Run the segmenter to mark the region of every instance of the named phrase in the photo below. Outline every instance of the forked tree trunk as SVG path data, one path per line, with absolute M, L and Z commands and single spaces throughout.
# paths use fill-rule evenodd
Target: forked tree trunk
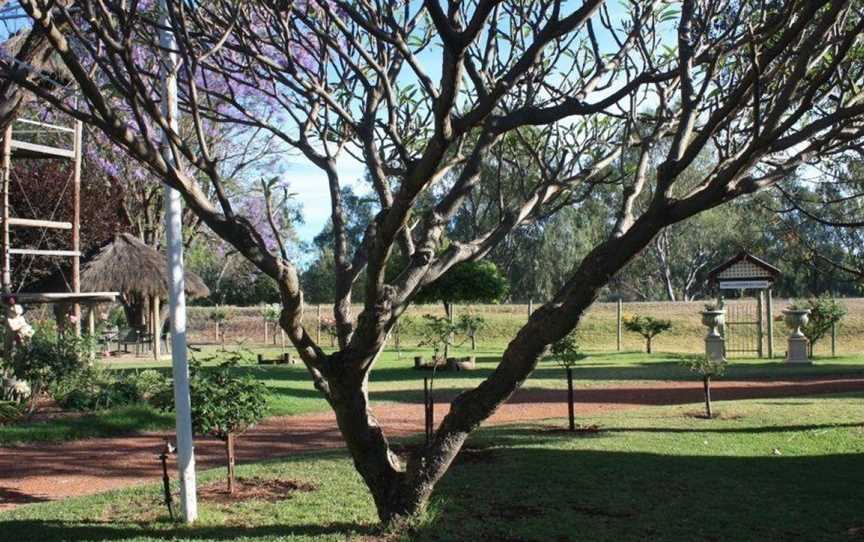
M 323 375 L 327 382 L 328 399 L 336 415 L 338 425 L 357 469 L 373 497 L 380 520 L 386 524 L 398 523 L 422 511 L 437 483 L 452 463 L 468 436 L 512 396 L 533 371 L 548 347 L 574 329 L 610 278 L 647 245 L 663 224 L 664 217 L 649 212 L 625 234 L 594 249 L 553 299 L 535 311 L 509 344 L 495 370 L 476 388 L 462 392 L 452 401 L 449 413 L 443 418 L 429 444 L 415 450 L 405 462 L 393 453 L 386 437 L 369 407 L 367 389 L 368 374 L 383 347 L 389 327 L 369 324 L 387 319 L 386 311 L 361 315 L 355 337 L 363 337 L 366 347 L 342 350 L 328 357 Z
M 227 466 L 227 487 L 228 493 L 233 495 L 235 490 L 235 450 L 234 446 L 235 442 L 235 437 L 233 433 L 229 433 L 226 438 L 225 442 L 225 446 Z

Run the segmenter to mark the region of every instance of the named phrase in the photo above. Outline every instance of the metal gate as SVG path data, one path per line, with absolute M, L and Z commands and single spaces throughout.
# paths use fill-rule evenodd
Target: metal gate
M 738 357 L 761 356 L 762 352 L 761 345 L 762 340 L 760 310 L 759 304 L 755 301 L 741 301 L 727 303 L 726 307 L 727 311 L 724 329 L 726 353 L 730 357 Z

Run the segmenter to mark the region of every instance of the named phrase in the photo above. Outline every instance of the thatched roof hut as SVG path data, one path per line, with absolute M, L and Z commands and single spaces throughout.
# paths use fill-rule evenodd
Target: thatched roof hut
M 81 266 L 81 290 L 85 292 L 92 291 L 118 291 L 126 297 L 133 296 L 147 298 L 156 297 L 160 299 L 167 299 L 169 291 L 169 280 L 167 268 L 167 258 L 129 233 L 116 234 L 112 241 L 104 246 L 91 258 Z M 185 287 L 187 295 L 193 298 L 207 296 L 211 291 L 196 273 L 185 271 Z

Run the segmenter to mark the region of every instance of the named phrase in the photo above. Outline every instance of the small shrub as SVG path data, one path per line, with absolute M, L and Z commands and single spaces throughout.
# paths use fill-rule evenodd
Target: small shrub
M 87 336 L 77 337 L 71 334 L 59 335 L 43 328 L 38 328 L 30 340 L 18 345 L 6 363 L 12 375 L 17 379 L 29 383 L 31 390 L 29 401 L 29 412 L 35 410 L 39 397 L 59 382 L 85 370 L 93 353 L 93 341 Z
M 86 411 L 97 411 L 126 405 L 136 402 L 136 391 L 134 385 L 128 382 L 121 381 L 108 370 L 94 367 L 89 367 L 69 375 L 51 387 L 51 395 L 62 407 L 73 410 Z
M 574 367 L 578 361 L 584 360 L 587 356 L 579 351 L 579 347 L 574 334 L 571 333 L 551 345 L 550 352 L 545 358 L 556 362 L 565 369 Z
M 281 315 L 282 307 L 278 304 L 269 304 L 263 306 L 262 311 L 262 315 L 264 319 L 269 322 L 278 322 Z
M 151 369 L 133 373 L 127 377 L 130 384 L 134 389 L 136 401 L 141 402 L 148 402 L 168 388 L 170 388 L 170 380 L 161 372 Z
M 800 302 L 799 304 L 810 311 L 808 323 L 801 329 L 809 342 L 810 355 L 812 356 L 815 344 L 826 336 L 831 330 L 833 326 L 840 322 L 847 313 L 846 307 L 841 303 L 829 296 L 820 296 L 808 299 L 806 302 Z
M 640 334 L 646 341 L 646 353 L 652 353 L 652 340 L 658 335 L 668 330 L 672 327 L 671 321 L 667 319 L 661 319 L 648 316 L 642 316 L 636 315 L 623 318 L 623 324 L 626 330 L 632 332 Z
M 433 350 L 433 362 L 447 356 L 446 353 L 449 347 L 453 345 L 453 337 L 460 327 L 447 317 L 441 317 L 430 315 L 423 315 L 424 323 L 422 340 L 418 342 L 418 346 L 423 347 L 431 347 Z
M 170 382 L 164 375 L 152 369 L 131 373 L 125 373 L 94 367 L 89 367 L 63 379 L 52 386 L 51 395 L 64 408 L 82 411 L 95 411 L 151 401 L 166 390 L 170 390 Z
M 4 425 L 15 422 L 25 414 L 25 407 L 23 404 L 13 401 L 0 401 L 0 425 Z
M 193 360 L 190 364 L 190 374 L 191 414 L 193 429 L 196 433 L 213 436 L 225 442 L 228 473 L 228 492 L 233 494 L 235 482 L 235 467 L 234 439 L 265 417 L 268 391 L 265 384 L 248 374 L 238 374 L 235 367 L 244 359 L 242 353 L 232 353 L 230 358 L 214 368 L 204 368 L 200 361 Z M 156 399 L 157 405 L 164 410 L 174 410 L 173 392 L 166 392 L 158 394 Z
M 712 377 L 718 377 L 724 374 L 727 367 L 725 362 L 712 360 L 703 355 L 703 356 L 688 357 L 682 358 L 681 363 L 691 371 L 701 376 L 703 383 L 703 389 L 705 404 L 707 418 L 712 418 L 713 414 L 712 409 L 710 385 Z
M 458 324 L 460 331 L 468 337 L 471 343 L 471 349 L 476 351 L 476 339 L 478 334 L 487 327 L 486 319 L 479 315 L 464 314 L 459 317 Z

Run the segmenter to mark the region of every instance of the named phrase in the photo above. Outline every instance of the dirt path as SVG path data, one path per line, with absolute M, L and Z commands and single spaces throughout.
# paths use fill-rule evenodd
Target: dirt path
M 121 438 L 97 438 L 54 444 L 39 443 L 0 448 L 0 511 L 22 504 L 60 499 L 71 496 L 93 494 L 136 484 L 157 482 L 162 474 L 157 457 L 166 439 L 174 439 L 170 433 L 149 433 Z M 305 415 L 270 418 L 238 440 L 237 451 L 240 463 L 343 446 L 332 413 L 324 412 Z M 583 415 L 646 405 L 668 405 L 701 402 L 701 385 L 695 382 L 659 381 L 650 384 L 616 387 L 582 389 L 577 392 L 577 414 Z M 864 390 L 864 378 L 825 378 L 816 380 L 764 381 L 721 381 L 712 387 L 716 401 L 778 397 Z M 522 389 L 488 421 L 487 425 L 531 421 L 567 416 L 563 390 Z M 376 416 L 390 436 L 401 436 L 421 432 L 423 428 L 423 404 L 380 404 L 375 409 Z M 209 439 L 200 439 L 195 442 L 199 470 L 222 465 L 222 443 Z M 436 407 L 436 420 L 440 420 L 449 408 L 446 403 Z M 442 402 L 450 397 L 440 397 Z

